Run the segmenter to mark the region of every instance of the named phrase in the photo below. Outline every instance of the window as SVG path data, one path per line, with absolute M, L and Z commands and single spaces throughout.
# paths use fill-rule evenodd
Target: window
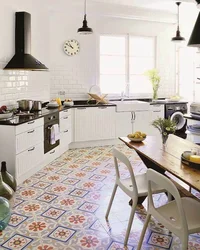
M 103 93 L 114 94 L 121 94 L 122 92 L 126 92 L 126 94 L 151 93 L 152 89 L 151 85 L 148 79 L 144 76 L 144 72 L 155 67 L 155 37 L 122 36 L 101 35 L 100 38 L 100 88 Z M 127 93 L 126 89 L 129 89 L 129 93 Z

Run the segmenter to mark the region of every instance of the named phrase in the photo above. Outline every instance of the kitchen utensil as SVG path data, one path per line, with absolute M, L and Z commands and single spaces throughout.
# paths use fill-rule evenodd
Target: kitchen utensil
M 100 103 L 105 104 L 109 103 L 108 102 L 108 101 L 104 99 L 107 95 L 108 94 L 101 95 L 103 96 L 98 96 L 97 94 L 89 93 L 87 94 L 90 95 L 90 99 L 88 101 L 92 100 L 93 99 L 94 99 L 98 102 L 96 104 Z
M 32 108 L 33 104 L 33 100 L 19 100 L 17 101 L 19 105 L 19 109 L 22 111 L 30 111 Z
M 41 111 L 42 109 L 42 101 L 34 101 L 32 109 L 32 111 Z

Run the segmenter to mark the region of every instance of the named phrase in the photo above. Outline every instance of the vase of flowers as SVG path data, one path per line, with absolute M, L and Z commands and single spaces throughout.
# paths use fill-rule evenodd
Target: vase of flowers
M 146 77 L 147 75 L 152 85 L 153 93 L 153 100 L 157 100 L 158 98 L 158 93 L 157 95 L 158 89 L 160 86 L 160 77 L 159 73 L 157 69 L 152 69 L 145 72 Z
M 168 138 L 169 134 L 174 134 L 176 130 L 176 122 L 174 122 L 174 121 L 170 119 L 170 117 L 167 119 L 159 118 L 153 121 L 152 124 L 154 127 L 158 129 L 161 134 L 162 138 L 162 142 L 164 146 L 165 145 Z

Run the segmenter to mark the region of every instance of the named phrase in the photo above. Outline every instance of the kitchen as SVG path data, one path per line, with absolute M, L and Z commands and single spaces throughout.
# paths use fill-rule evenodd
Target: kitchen
M 71 131 L 71 136 L 66 135 L 65 140 L 57 147 L 50 150 L 48 155 L 43 153 L 43 128 L 46 115 L 35 118 L 27 117 L 25 122 L 17 126 L 7 125 L 1 125 L 1 161 L 6 160 L 9 171 L 14 175 L 15 162 L 18 158 L 23 171 L 18 176 L 19 185 L 11 220 L 1 236 L 1 249 L 110 249 L 123 248 L 124 232 L 126 228 L 130 208 L 122 203 L 128 203 L 127 197 L 122 196 L 116 208 L 110 230 L 105 220 L 105 213 L 112 189 L 115 174 L 112 166 L 112 145 L 118 142 L 118 136 L 125 136 L 133 130 L 130 113 L 132 109 L 127 112 L 116 112 L 116 104 L 105 106 L 87 106 L 88 93 L 92 86 L 99 84 L 100 66 L 100 35 L 132 35 L 150 37 L 156 37 L 155 60 L 161 76 L 161 85 L 158 91 L 158 98 L 170 98 L 178 93 L 185 100 L 189 102 L 198 101 L 199 94 L 193 71 L 196 50 L 182 46 L 175 46 L 171 39 L 175 34 L 177 26 L 177 9 L 174 1 L 156 2 L 149 4 L 145 1 L 133 7 L 128 0 L 125 4 L 118 4 L 113 1 L 87 1 L 87 12 L 88 26 L 93 28 L 94 34 L 86 36 L 80 36 L 76 30 L 82 26 L 84 10 L 84 0 L 71 1 L 18 1 L 10 0 L 9 3 L 2 2 L 0 27 L 2 31 L 1 47 L 0 94 L 0 106 L 16 107 L 17 100 L 28 99 L 46 102 L 59 97 L 63 101 L 69 98 L 73 100 L 75 105 L 70 108 L 60 108 L 58 118 L 63 135 Z M 25 11 L 31 14 L 31 54 L 48 67 L 49 71 L 3 70 L 14 54 L 15 48 L 15 12 Z M 146 247 L 170 249 L 181 247 L 177 237 L 169 235 L 164 228 L 159 234 L 159 225 L 153 220 L 151 231 L 146 242 Z M 180 26 L 181 34 L 188 41 L 199 11 L 193 1 L 183 1 L 180 7 Z M 110 100 L 125 98 L 142 99 L 152 99 L 152 88 L 147 88 L 144 92 L 138 84 L 134 91 L 128 91 L 125 87 L 112 95 L 112 89 L 120 89 L 111 87 L 104 90 Z M 145 216 L 144 211 L 139 208 L 130 238 L 129 250 L 138 245 L 136 239 L 140 236 L 142 221 Z M 164 105 L 160 104 L 156 106 L 146 102 L 143 111 L 147 120 L 151 121 L 154 110 L 164 116 Z M 80 44 L 80 50 L 77 55 L 69 56 L 64 52 L 64 43 L 74 38 Z M 140 130 L 150 135 L 156 133 L 151 127 L 143 123 L 144 116 L 138 112 L 134 130 Z M 120 143 L 121 150 L 130 156 L 138 172 L 143 171 L 143 167 L 139 158 Z M 39 145 L 37 152 L 31 157 L 20 158 L 22 153 Z M 190 238 L 190 246 L 199 249 L 198 236 Z M 31 132 L 25 141 L 25 135 L 34 130 L 38 133 L 35 137 Z M 178 56 L 186 56 L 187 60 L 177 60 Z M 65 232 L 69 236 L 61 237 L 60 232 Z M 13 147 L 15 141 L 19 141 L 18 148 Z M 73 220 L 73 216 L 78 218 L 77 225 Z M 51 110 L 48 115 L 54 116 L 55 112 Z M 16 239 L 20 239 L 20 243 L 17 247 Z M 57 217 L 53 215 L 53 211 L 57 213 Z M 86 101 L 80 104 L 78 100 Z M 121 124 L 119 121 L 128 121 Z M 187 65 L 188 74 L 185 69 Z

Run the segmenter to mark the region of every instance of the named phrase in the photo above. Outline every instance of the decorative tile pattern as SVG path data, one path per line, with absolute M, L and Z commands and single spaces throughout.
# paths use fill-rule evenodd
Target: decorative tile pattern
M 69 185 L 75 185 L 81 180 L 73 178 L 72 178 L 68 178 L 64 180 L 63 183 Z
M 19 250 L 26 249 L 26 248 L 30 243 L 33 239 L 30 238 L 22 235 L 16 234 L 8 240 L 3 244 L 2 245 L 4 248 L 9 249 L 15 249 Z
M 58 195 L 54 195 L 47 193 L 45 193 L 43 194 L 36 199 L 38 200 L 50 203 L 51 202 L 58 197 L 56 196 Z
M 66 242 L 74 235 L 76 231 L 75 230 L 64 227 L 58 226 L 60 227 L 58 227 L 48 235 L 48 237 L 59 241 Z
M 79 189 L 76 189 L 69 193 L 70 195 L 83 198 L 87 193 L 90 193 L 88 191 Z
M 39 181 L 39 182 L 33 185 L 32 187 L 41 188 L 41 189 L 45 189 L 51 185 L 50 183 L 42 182 L 44 181 Z
M 119 188 L 110 213 L 108 223 L 105 219 L 105 214 L 112 191 L 115 180 L 115 170 L 113 162 L 112 151 L 113 146 L 107 146 L 105 147 L 97 147 L 69 150 L 53 162 L 44 167 L 43 169 L 19 185 L 15 194 L 14 203 L 12 210 L 12 216 L 9 224 L 3 232 L 0 232 L 0 249 L 32 250 L 74 250 L 78 249 L 83 250 L 89 249 L 94 250 L 125 250 L 123 244 L 129 218 L 130 214 L 129 198 Z M 152 219 L 149 224 L 144 240 L 142 249 L 155 250 L 168 249 L 181 250 L 182 248 L 179 238 L 169 232 L 163 225 Z M 145 200 L 142 205 L 137 206 L 132 228 L 129 239 L 127 250 L 131 250 L 136 249 L 141 232 L 146 216 L 147 200 Z M 147 170 L 135 152 L 122 144 L 116 146 L 128 156 L 131 162 L 135 173 L 141 173 Z M 200 250 L 200 233 L 198 234 L 192 234 L 189 238 L 188 249 L 193 250 Z M 165 194 L 159 194 L 155 196 L 156 205 L 163 205 L 167 200 Z M 122 166 L 122 171 L 121 175 L 125 177 L 129 176 L 127 169 Z M 196 190 L 191 190 L 198 198 L 200 195 Z
M 99 205 L 91 203 L 86 202 L 82 204 L 78 209 L 82 211 L 93 213 L 98 209 Z
M 26 220 L 28 217 L 24 216 L 14 213 L 11 215 L 11 218 L 9 222 L 9 225 L 13 227 L 16 227 Z
M 154 246 L 158 246 L 166 249 L 169 249 L 171 244 L 172 238 L 171 236 L 167 235 L 160 234 L 153 232 L 150 236 L 149 241 L 148 239 L 148 244 L 150 244 Z
M 62 216 L 65 212 L 64 210 L 59 209 L 51 207 L 51 208 L 48 209 L 48 210 L 41 214 L 42 216 L 47 217 L 52 219 L 56 219 L 56 220 Z

